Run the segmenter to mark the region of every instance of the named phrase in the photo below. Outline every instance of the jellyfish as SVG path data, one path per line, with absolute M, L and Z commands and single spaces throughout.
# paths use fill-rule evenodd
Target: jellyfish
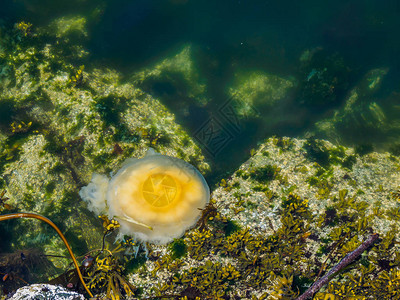
M 177 238 L 181 237 L 186 231 L 195 225 L 201 215 L 201 211 L 208 204 L 210 197 L 209 188 L 203 176 L 194 166 L 178 158 L 159 154 L 150 148 L 142 159 L 130 158 L 125 161 L 120 169 L 110 180 L 107 176 L 96 173 L 92 175 L 91 182 L 80 190 L 79 194 L 88 204 L 88 209 L 97 214 L 106 214 L 110 218 L 115 218 L 120 222 L 119 237 L 126 235 L 133 236 L 140 241 L 158 244 L 166 244 Z

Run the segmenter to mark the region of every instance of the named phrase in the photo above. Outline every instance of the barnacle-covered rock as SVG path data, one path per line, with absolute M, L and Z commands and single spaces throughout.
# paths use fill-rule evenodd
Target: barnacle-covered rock
M 53 285 L 45 284 L 34 284 L 28 285 L 23 287 L 19 289 L 8 299 L 17 300 L 32 300 L 36 299 L 51 300 L 67 300 L 72 299 L 79 300 L 83 300 L 86 298 L 80 294 L 66 289 L 62 287 Z
M 373 232 L 378 233 L 382 239 L 364 254 L 352 267 L 343 271 L 339 279 L 335 278 L 317 297 L 325 297 L 391 297 L 396 294 L 390 287 L 397 283 L 396 278 L 400 265 L 400 249 L 394 241 L 399 240 L 398 221 L 400 217 L 396 196 L 400 186 L 400 159 L 387 153 L 358 154 L 354 149 L 334 145 L 326 141 L 313 139 L 303 140 L 288 138 L 270 138 L 252 152 L 252 157 L 246 162 L 228 179 L 224 179 L 213 192 L 211 202 L 205 209 L 196 229 L 190 231 L 179 241 L 187 245 L 187 254 L 176 259 L 168 249 L 156 249 L 160 258 L 155 262 L 148 261 L 145 266 L 132 276 L 133 280 L 144 287 L 152 288 L 158 296 L 170 290 L 180 295 L 186 295 L 189 291 L 198 297 L 208 299 L 219 298 L 264 299 L 292 299 L 305 291 L 320 275 L 324 274 L 350 252 L 356 248 Z M 381 276 L 373 275 L 375 271 L 387 268 Z M 231 276 L 223 272 L 229 269 L 234 270 Z

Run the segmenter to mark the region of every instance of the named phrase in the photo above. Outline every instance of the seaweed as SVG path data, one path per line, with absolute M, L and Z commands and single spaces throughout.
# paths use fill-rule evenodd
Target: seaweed
M 329 152 L 322 142 L 313 138 L 308 138 L 304 145 L 305 150 L 307 151 L 306 156 L 312 161 L 316 162 L 323 167 L 329 167 L 330 162 L 329 159 Z
M 258 181 L 261 183 L 267 183 L 270 181 L 274 180 L 279 172 L 279 168 L 275 166 L 271 165 L 268 165 L 257 168 L 253 168 L 249 171 L 249 175 L 251 179 Z
M 175 239 L 169 246 L 169 247 L 172 252 L 172 258 L 177 259 L 182 258 L 187 252 L 187 246 L 184 240 L 182 239 Z
M 226 220 L 226 222 L 224 222 L 223 228 L 226 236 L 229 236 L 234 233 L 240 230 L 241 228 L 237 223 L 237 222 L 230 220 Z
M 350 155 L 348 156 L 343 160 L 342 165 L 344 167 L 350 170 L 352 170 L 353 166 L 356 162 L 357 161 L 355 156 L 354 155 Z

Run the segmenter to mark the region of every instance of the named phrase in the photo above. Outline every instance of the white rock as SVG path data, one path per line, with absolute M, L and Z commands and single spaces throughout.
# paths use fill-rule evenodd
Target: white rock
M 22 300 L 20 299 L 29 300 L 85 300 L 84 296 L 80 294 L 66 289 L 60 286 L 53 285 L 47 284 L 34 284 L 25 286 L 17 290 L 13 296 L 9 299 L 16 300 Z

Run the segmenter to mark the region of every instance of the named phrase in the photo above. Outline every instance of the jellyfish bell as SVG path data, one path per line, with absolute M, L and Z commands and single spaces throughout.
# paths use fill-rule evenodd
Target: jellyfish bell
M 115 217 L 120 223 L 120 235 L 133 235 L 139 240 L 161 244 L 167 243 L 183 235 L 185 231 L 195 225 L 200 216 L 202 210 L 209 201 L 210 195 L 209 188 L 204 178 L 196 168 L 181 159 L 159 154 L 150 148 L 144 157 L 140 159 L 127 159 L 121 168 L 110 180 L 105 175 L 93 174 L 91 182 L 80 190 L 80 195 L 88 204 L 88 208 L 97 214 L 106 213 L 110 218 Z

